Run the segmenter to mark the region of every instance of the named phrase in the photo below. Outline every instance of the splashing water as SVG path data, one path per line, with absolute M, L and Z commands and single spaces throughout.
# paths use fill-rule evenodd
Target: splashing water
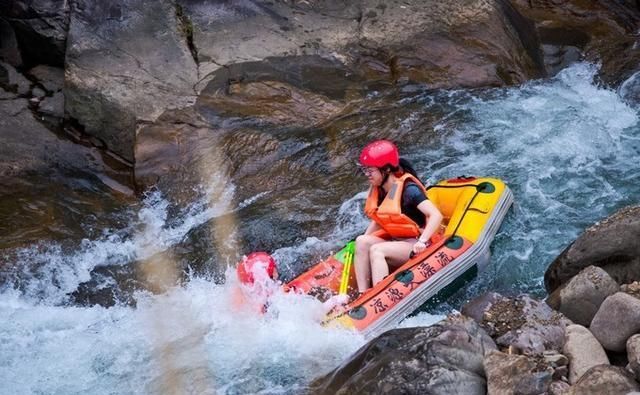
M 93 269 L 102 265 L 116 265 L 151 256 L 179 242 L 189 230 L 214 218 L 255 203 L 263 194 L 233 205 L 234 185 L 227 185 L 216 199 L 203 199 L 173 217 L 167 202 L 159 193 L 150 194 L 129 225 L 117 231 L 106 230 L 102 239 L 86 240 L 72 251 L 57 245 L 34 246 L 11 256 L 18 281 L 5 281 L 0 296 L 0 380 L 4 392 L 15 394 L 46 393 L 167 393 L 175 390 L 186 393 L 299 393 L 309 381 L 333 368 L 364 343 L 364 339 L 353 333 L 320 327 L 318 323 L 319 302 L 295 295 L 277 295 L 273 302 L 273 314 L 258 316 L 231 309 L 229 297 L 236 285 L 232 278 L 222 286 L 196 277 L 159 295 L 138 291 L 135 308 L 119 305 L 110 308 L 72 306 L 66 296 L 89 278 Z M 616 93 L 593 84 L 596 66 L 577 63 L 551 80 L 533 82 L 518 88 L 420 93 L 409 100 L 422 105 L 420 109 L 398 123 L 400 129 L 415 130 L 429 113 L 440 112 L 435 139 L 429 131 L 429 144 L 407 152 L 418 168 L 424 170 L 431 182 L 461 174 L 490 175 L 505 179 L 515 193 L 516 201 L 492 247 L 493 259 L 489 269 L 441 309 L 444 314 L 468 298 L 488 289 L 540 292 L 540 280 L 546 266 L 583 228 L 631 202 L 640 194 L 640 172 L 637 165 L 640 143 L 637 108 L 623 102 Z M 335 234 L 331 240 L 312 239 L 274 251 L 280 264 L 293 270 L 295 257 L 314 251 L 323 255 L 360 230 L 366 222 L 361 212 L 362 193 L 347 199 L 337 211 Z M 428 325 L 441 317 L 422 313 L 405 321 L 402 326 Z
M 515 204 L 492 248 L 494 255 L 490 273 L 472 289 L 471 295 L 487 289 L 540 292 L 544 270 L 559 253 L 585 228 L 623 206 L 636 203 L 640 187 L 640 175 L 637 159 L 640 148 L 637 110 L 624 103 L 614 91 L 598 87 L 593 82 L 598 67 L 582 62 L 562 71 L 552 81 L 530 83 L 519 89 L 501 89 L 484 92 L 482 97 L 466 92 L 455 92 L 450 99 L 457 114 L 446 118 L 437 126 L 441 139 L 427 151 L 414 154 L 430 170 L 434 180 L 463 174 L 488 175 L 503 178 L 515 193 Z

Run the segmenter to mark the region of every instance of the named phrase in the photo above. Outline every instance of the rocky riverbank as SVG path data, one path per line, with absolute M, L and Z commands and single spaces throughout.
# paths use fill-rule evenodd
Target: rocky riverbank
M 545 279 L 555 290 L 544 300 L 538 300 L 527 295 L 505 296 L 495 293 L 487 293 L 465 304 L 460 312 L 431 327 L 392 330 L 371 341 L 334 371 L 316 381 L 311 387 L 311 393 L 395 393 L 418 394 L 428 392 L 432 394 L 550 394 L 554 395 L 613 394 L 624 395 L 640 391 L 640 252 L 637 241 L 640 236 L 640 205 L 623 209 L 588 229 L 558 257 L 546 273 Z M 608 243 L 594 242 L 601 239 L 616 240 Z

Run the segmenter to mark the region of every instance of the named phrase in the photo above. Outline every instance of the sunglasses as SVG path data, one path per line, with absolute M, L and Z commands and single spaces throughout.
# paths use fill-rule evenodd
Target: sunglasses
M 358 166 L 359 171 L 366 176 L 369 177 L 376 171 L 378 170 L 378 169 L 374 167 L 370 167 Z

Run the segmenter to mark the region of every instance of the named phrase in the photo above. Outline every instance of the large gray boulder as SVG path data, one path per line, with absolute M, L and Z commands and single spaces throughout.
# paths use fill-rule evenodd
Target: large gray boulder
M 577 382 L 583 375 L 587 371 L 593 366 L 609 364 L 609 360 L 604 350 L 598 341 L 588 329 L 580 325 L 569 325 L 565 330 L 565 344 L 563 348 L 563 352 L 569 359 L 569 382 L 573 384 Z
M 627 340 L 633 335 L 640 332 L 640 299 L 622 292 L 618 292 L 605 300 L 591 322 L 590 330 L 602 345 L 605 349 L 620 352 L 625 350 Z
M 535 395 L 546 393 L 552 381 L 553 368 L 541 369 L 538 363 L 535 359 L 522 355 L 516 355 L 503 353 L 498 351 L 493 351 L 485 358 L 484 363 L 487 379 L 487 388 L 489 394 L 510 394 Z
M 382 394 L 450 394 L 454 393 L 475 394 L 486 394 L 483 362 L 485 355 L 496 349 L 494 343 L 474 321 L 464 316 L 454 316 L 430 327 L 397 329 L 389 331 L 371 341 L 335 370 L 311 384 L 310 393 L 327 394 L 375 393 Z
M 589 266 L 581 271 L 566 284 L 555 291 L 547 298 L 547 302 L 550 306 L 559 311 L 575 323 L 588 327 L 601 304 L 606 298 L 619 290 L 619 285 L 601 268 L 593 266 Z
M 578 382 L 571 387 L 567 395 L 600 395 L 604 394 L 611 395 L 626 395 L 631 392 L 640 390 L 640 384 L 633 379 L 629 374 L 619 367 L 607 365 L 601 365 L 593 367 L 586 372 Z
M 560 254 L 547 269 L 544 276 L 545 286 L 550 294 L 561 285 L 565 283 L 583 269 L 592 265 L 602 267 L 619 284 L 626 284 L 640 279 L 640 230 L 640 206 L 631 206 L 622 209 L 605 219 L 591 226 Z
M 0 2 L 0 34 L 0 44 L 0 57 L 4 52 L 6 60 L 16 66 L 26 65 L 31 66 L 39 64 L 48 64 L 60 67 L 64 66 L 67 34 L 69 19 L 69 0 L 13 0 Z M 11 49 L 13 39 L 19 49 L 19 53 L 15 54 L 15 49 Z
M 193 103 L 195 96 L 194 86 L 198 78 L 196 63 L 190 51 L 184 26 L 179 18 L 175 4 L 168 0 L 153 1 L 145 0 L 123 0 L 116 3 L 79 0 L 73 2 L 67 47 L 65 77 L 65 100 L 66 112 L 84 126 L 86 133 L 103 141 L 107 148 L 127 161 L 133 163 L 136 128 L 139 123 L 153 121 L 168 108 L 180 108 Z

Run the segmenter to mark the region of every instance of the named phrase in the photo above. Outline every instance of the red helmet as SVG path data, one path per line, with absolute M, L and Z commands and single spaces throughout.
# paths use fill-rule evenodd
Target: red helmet
M 265 252 L 254 252 L 245 257 L 237 266 L 237 274 L 238 278 L 243 284 L 250 285 L 254 283 L 256 278 L 260 279 L 266 273 L 269 278 L 274 279 L 276 274 L 276 263 L 273 257 Z
M 394 167 L 399 167 L 399 153 L 395 144 L 387 140 L 378 140 L 369 144 L 363 149 L 359 159 L 362 166 L 382 168 L 386 165 L 390 165 Z

